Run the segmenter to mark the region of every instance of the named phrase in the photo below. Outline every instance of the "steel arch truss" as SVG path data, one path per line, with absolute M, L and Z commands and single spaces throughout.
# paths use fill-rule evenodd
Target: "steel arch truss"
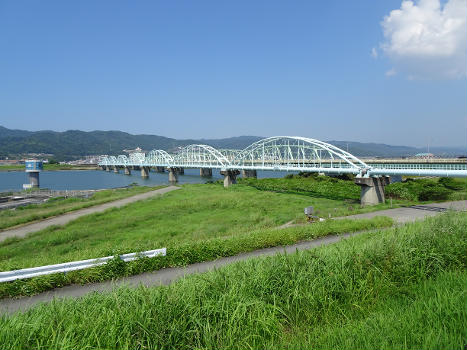
M 108 159 L 108 165 L 115 166 L 119 165 L 119 163 L 116 157 L 114 156 L 109 156 Z
M 152 150 L 148 155 L 145 160 L 145 163 L 151 166 L 161 166 L 168 167 L 173 166 L 174 162 L 174 158 L 164 150 Z
M 238 154 L 232 165 L 238 169 L 280 170 L 289 171 L 308 171 L 334 173 L 350 173 L 359 174 L 365 169 L 369 168 L 367 164 L 351 154 L 335 146 L 315 139 L 300 137 L 279 136 L 262 139 L 256 142 L 246 148 Z
M 226 156 L 225 156 L 217 150 L 210 146 L 206 145 L 193 144 L 185 147 L 178 151 L 173 157 L 175 166 L 179 167 L 194 168 L 213 168 L 226 169 L 230 167 L 230 163 Z
M 242 151 L 243 150 L 235 149 L 219 149 L 218 151 L 223 155 L 232 163 L 232 161 L 234 161 Z
M 145 153 L 141 153 L 139 152 L 137 153 L 131 153 L 129 156 L 129 164 L 131 164 L 133 166 L 137 166 L 144 165 L 146 160 Z
M 123 155 L 119 155 L 117 158 L 118 165 L 127 167 L 129 163 L 129 160 L 127 156 Z

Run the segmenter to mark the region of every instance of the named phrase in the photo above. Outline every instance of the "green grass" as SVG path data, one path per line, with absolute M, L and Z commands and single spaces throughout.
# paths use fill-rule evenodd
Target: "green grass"
M 52 199 L 42 204 L 34 204 L 16 208 L 15 210 L 9 209 L 0 211 L 0 231 L 11 227 L 28 223 L 63 214 L 68 212 L 101 204 L 157 189 L 164 186 L 151 187 L 141 186 L 132 186 L 127 188 L 105 190 L 97 192 L 88 198 L 67 198 L 61 197 Z
M 467 199 L 467 179 L 463 178 L 451 178 L 442 177 L 442 178 L 425 179 L 425 178 L 417 179 L 407 178 L 404 182 L 389 184 L 385 189 L 386 196 L 398 199 L 413 201 L 426 201 L 459 200 L 463 200 Z
M 320 198 L 316 199 L 303 196 L 259 191 L 247 186 L 237 186 L 226 189 L 217 185 L 184 185 L 183 189 L 118 208 L 82 217 L 62 227 L 53 227 L 31 234 L 26 239 L 12 238 L 0 243 L 0 271 L 5 271 L 24 268 L 147 250 L 165 247 L 169 248 L 167 258 L 144 259 L 136 264 L 129 264 L 125 271 L 119 271 L 117 275 L 105 268 L 53 276 L 48 276 L 0 285 L 0 296 L 32 294 L 60 285 L 103 280 L 122 275 L 129 275 L 170 266 L 174 266 L 214 259 L 260 248 L 293 243 L 297 241 L 334 233 L 349 232 L 392 225 L 392 220 L 385 218 L 355 221 L 351 220 L 334 221 L 280 230 L 275 228 L 293 219 L 304 220 L 303 208 L 312 203 L 324 213 L 348 212 L 348 207 L 344 202 Z
M 466 282 L 467 242 L 465 232 L 465 213 L 448 213 L 438 217 L 394 229 L 366 234 L 325 247 L 288 255 L 252 259 L 207 273 L 188 277 L 167 287 L 129 289 L 124 287 L 109 293 L 94 293 L 76 300 L 55 301 L 38 306 L 26 312 L 2 317 L 0 321 L 0 345 L 6 349 L 54 348 L 67 349 L 100 348 L 139 349 L 250 349 L 295 348 L 312 349 L 461 349 L 466 345 L 467 313 Z
M 344 200 L 358 202 L 360 199 L 360 187 L 351 181 L 343 180 L 326 176 L 319 176 L 313 174 L 307 177 L 297 175 L 289 176 L 282 178 L 271 178 L 257 179 L 253 178 L 239 179 L 239 183 L 254 187 L 260 190 L 272 191 L 288 193 L 299 193 L 304 194 L 318 198 L 326 198 L 338 200 Z
M 119 252 L 130 252 L 158 248 L 163 246 L 170 247 L 207 239 L 234 236 L 244 232 L 266 228 L 274 228 L 291 220 L 304 221 L 303 207 L 314 205 L 322 216 L 339 216 L 360 211 L 360 207 L 349 210 L 348 205 L 341 201 L 303 196 L 259 191 L 246 186 L 237 186 L 226 189 L 216 185 L 200 185 L 184 185 L 183 189 L 117 208 L 79 218 L 62 227 L 52 227 L 29 235 L 26 239 L 12 238 L 0 243 L 0 271 L 4 270 L 104 256 Z
M 350 203 L 358 203 L 360 199 L 360 186 L 356 185 L 352 179 L 348 180 L 344 180 L 327 176 L 319 176 L 316 174 L 305 173 L 302 175 L 289 175 L 283 178 L 275 178 L 257 179 L 253 178 L 239 179 L 239 183 L 247 185 L 263 191 L 270 191 L 295 194 L 302 194 L 319 198 L 326 198 L 338 200 L 344 200 Z M 467 199 L 467 179 L 441 178 L 434 179 L 407 179 L 403 182 L 395 183 L 385 186 L 386 202 L 392 197 L 394 207 L 404 205 L 410 205 L 423 202 L 446 200 L 458 200 Z

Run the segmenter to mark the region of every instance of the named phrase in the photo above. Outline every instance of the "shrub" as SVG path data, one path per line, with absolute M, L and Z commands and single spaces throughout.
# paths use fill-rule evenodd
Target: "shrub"
M 459 182 L 458 183 L 455 179 L 446 177 L 443 177 L 439 179 L 439 183 L 445 187 L 445 188 L 453 190 L 461 190 L 466 188 L 465 183 Z
M 430 186 L 420 192 L 418 196 L 418 199 L 422 201 L 435 200 L 446 200 L 448 199 L 451 192 L 451 191 L 441 186 Z

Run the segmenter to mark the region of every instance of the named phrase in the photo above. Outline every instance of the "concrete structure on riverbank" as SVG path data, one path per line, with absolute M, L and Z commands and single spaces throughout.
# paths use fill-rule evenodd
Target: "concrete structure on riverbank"
M 26 189 L 31 188 L 38 188 L 40 185 L 39 178 L 39 174 L 43 169 L 43 162 L 40 160 L 26 160 L 25 163 L 25 170 L 28 175 L 29 183 L 22 186 Z

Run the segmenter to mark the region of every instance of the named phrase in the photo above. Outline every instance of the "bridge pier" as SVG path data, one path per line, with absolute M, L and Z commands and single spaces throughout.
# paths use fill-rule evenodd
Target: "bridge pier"
M 232 184 L 236 184 L 236 176 L 241 173 L 240 172 L 239 170 L 224 170 L 220 172 L 222 176 L 223 174 L 224 176 L 224 187 L 228 187 L 232 185 Z
M 169 181 L 170 183 L 174 183 L 178 182 L 178 172 L 177 168 L 167 168 L 169 177 Z
M 156 166 L 155 168 L 155 172 L 159 173 L 163 173 L 165 172 L 165 168 L 162 166 Z
M 178 175 L 179 174 L 184 175 L 184 168 L 180 167 L 181 168 L 177 168 Z
M 107 172 L 110 172 L 111 168 L 110 166 L 106 166 L 105 169 Z
M 366 178 L 360 177 L 355 178 L 355 183 L 361 187 L 361 206 L 370 205 L 374 205 L 385 202 L 385 198 L 384 189 L 385 185 L 390 183 L 390 176 L 383 176 L 381 177 L 370 177 Z
M 255 170 L 246 169 L 242 170 L 242 178 L 257 178 L 257 171 Z
M 114 166 L 114 173 L 119 173 L 119 167 L 118 166 Z
M 210 168 L 200 168 L 200 176 L 205 177 L 212 177 L 212 169 Z
M 144 178 L 148 178 L 149 176 L 149 167 L 142 166 L 140 167 L 141 171 L 141 177 Z
M 127 175 L 131 175 L 131 171 L 130 167 L 126 166 L 124 168 L 124 174 Z

